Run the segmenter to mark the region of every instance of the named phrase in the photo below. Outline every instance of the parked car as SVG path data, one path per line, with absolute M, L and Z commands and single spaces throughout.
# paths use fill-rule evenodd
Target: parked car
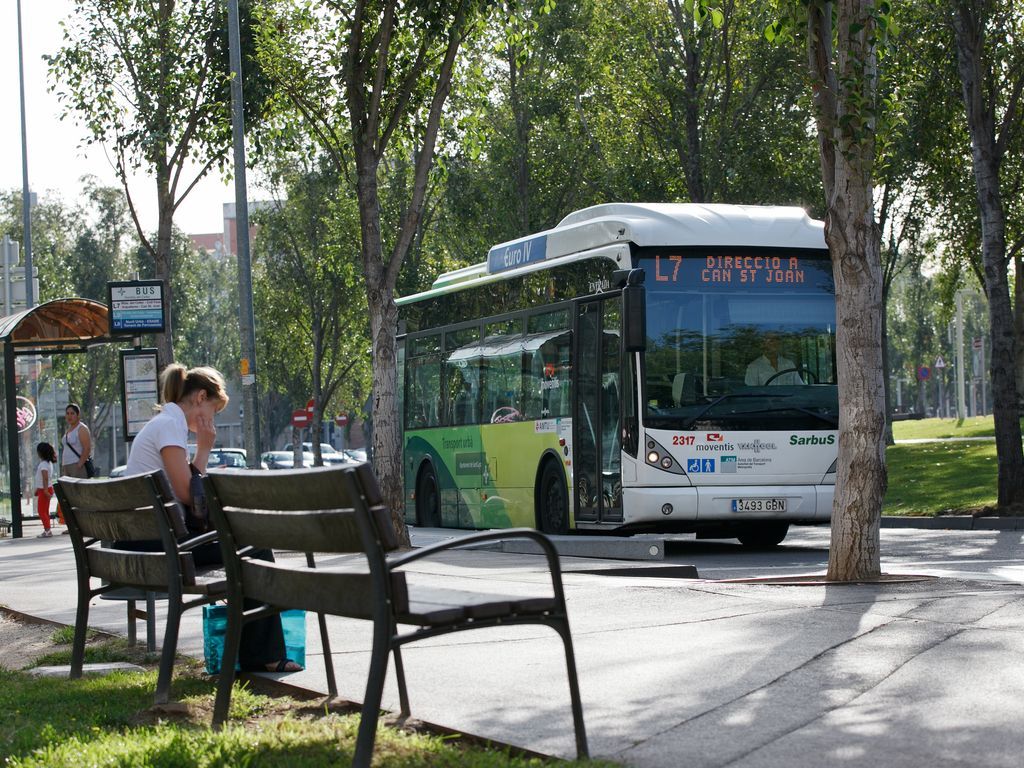
M 352 461 L 345 452 L 340 451 L 333 446 L 327 443 L 320 443 L 321 453 L 321 457 L 325 465 L 342 464 L 352 463 Z M 313 446 L 312 442 L 304 442 L 302 445 L 305 452 L 313 453 Z M 284 446 L 284 450 L 290 452 L 293 444 L 289 443 Z
M 365 449 L 344 449 L 344 453 L 353 461 L 359 463 L 367 461 L 367 453 Z
M 268 469 L 289 469 L 294 468 L 294 459 L 293 452 L 289 450 L 269 451 L 262 454 L 261 459 Z M 312 453 L 303 452 L 302 467 L 310 467 L 314 466 L 314 457 Z
M 245 450 L 240 448 L 215 448 L 211 450 L 207 464 L 207 469 L 221 468 L 234 469 L 243 469 L 247 468 L 247 459 Z
M 210 453 L 207 464 L 207 469 L 219 468 L 238 469 L 245 469 L 247 465 L 246 453 L 244 449 L 238 448 L 213 448 Z M 113 468 L 109 474 L 110 479 L 124 476 L 127 464 L 123 464 Z M 189 445 L 190 455 L 194 454 L 195 445 Z

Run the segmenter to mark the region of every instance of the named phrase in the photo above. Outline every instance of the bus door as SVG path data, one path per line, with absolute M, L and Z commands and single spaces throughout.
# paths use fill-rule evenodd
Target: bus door
M 575 506 L 575 520 L 582 522 L 622 522 L 621 465 L 621 399 L 622 395 L 621 366 L 621 296 L 617 293 L 579 302 L 576 306 L 573 364 L 575 399 L 573 417 L 573 467 Z

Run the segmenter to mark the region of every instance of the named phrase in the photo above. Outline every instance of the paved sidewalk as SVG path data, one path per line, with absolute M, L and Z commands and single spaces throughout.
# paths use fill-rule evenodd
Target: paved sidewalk
M 579 573 L 621 564 L 565 557 L 567 595 L 592 754 L 642 768 L 722 766 L 1003 766 L 1019 768 L 1024 750 L 1024 588 L 1019 579 L 942 579 L 881 586 L 796 587 Z M 559 640 L 546 628 L 510 628 L 442 637 L 407 647 L 404 652 L 413 714 L 431 722 L 551 754 L 571 757 L 573 746 L 567 687 Z M 65 624 L 74 622 L 75 578 L 70 542 L 59 536 L 49 539 L 0 540 L 0 605 Z M 461 580 L 501 582 L 491 588 L 516 592 L 545 579 L 538 556 L 471 550 L 415 565 L 416 579 L 450 585 Z M 341 695 L 361 700 L 370 636 L 367 622 L 329 621 Z M 310 689 L 323 691 L 322 657 L 312 619 L 308 625 L 308 670 L 281 679 Z M 97 600 L 90 624 L 124 633 L 124 605 Z M 183 620 L 180 652 L 201 656 L 200 612 L 190 611 Z M 981 548 L 982 533 L 954 531 L 940 534 L 959 555 Z M 1024 535 L 1006 532 L 1012 557 L 1024 563 Z M 414 544 L 449 534 L 414 530 Z M 390 681 L 383 705 L 397 709 L 397 694 Z

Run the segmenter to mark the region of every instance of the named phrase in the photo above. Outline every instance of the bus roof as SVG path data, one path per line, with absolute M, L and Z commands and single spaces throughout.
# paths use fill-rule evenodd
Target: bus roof
M 561 263 L 585 257 L 598 248 L 628 243 L 640 246 L 702 246 L 777 247 L 799 249 L 825 249 L 823 223 L 812 219 L 800 207 L 678 203 L 609 203 L 590 207 L 570 214 L 550 230 L 493 246 L 489 251 L 487 261 L 440 275 L 428 291 L 399 299 L 399 305 L 542 268 L 554 259 Z

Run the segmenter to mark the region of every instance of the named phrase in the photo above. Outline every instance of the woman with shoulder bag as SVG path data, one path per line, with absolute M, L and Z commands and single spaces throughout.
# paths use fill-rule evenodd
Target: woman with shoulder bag
M 87 426 L 81 422 L 80 415 L 81 409 L 76 403 L 69 403 L 66 408 L 67 430 L 61 441 L 62 445 L 61 475 L 78 478 L 88 478 L 94 475 L 91 454 L 92 449 L 91 434 Z
M 209 455 L 216 438 L 215 415 L 226 407 L 228 399 L 222 374 L 210 367 L 187 369 L 179 364 L 170 364 L 161 375 L 162 408 L 140 431 L 133 442 L 124 474 L 133 475 L 164 470 L 176 499 L 187 507 L 186 522 L 192 535 L 208 530 L 209 522 L 202 517 L 206 512 L 204 499 L 197 496 L 202 487 L 192 479 L 206 472 Z M 243 669 L 251 671 L 294 672 L 303 670 L 301 666 L 285 657 L 285 648 L 280 615 L 274 615 L 267 618 L 248 622 L 243 627 L 238 659 Z M 193 559 L 196 565 L 218 565 L 223 563 L 219 542 L 215 542 L 193 549 Z M 159 549 L 159 542 L 122 542 L 118 547 L 140 550 Z M 188 455 L 188 435 L 190 431 L 196 434 L 196 451 L 190 462 Z M 266 551 L 265 559 L 273 559 L 272 552 Z M 258 607 L 258 603 L 247 604 L 246 608 Z

